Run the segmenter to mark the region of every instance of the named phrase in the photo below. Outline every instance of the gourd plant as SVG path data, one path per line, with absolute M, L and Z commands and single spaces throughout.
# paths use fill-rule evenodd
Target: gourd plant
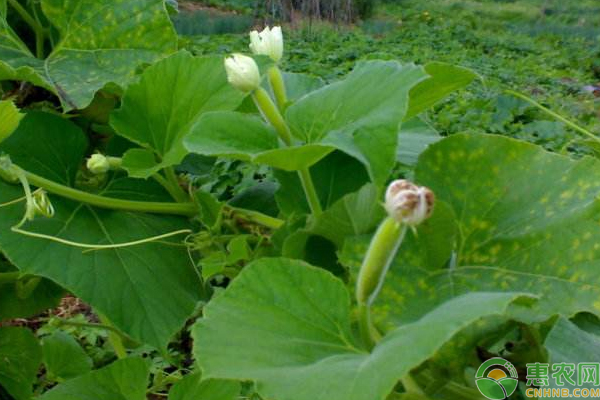
M 96 370 L 74 339 L 56 334 L 40 342 L 28 329 L 0 327 L 0 388 L 17 400 L 31 398 L 34 383 L 44 400 L 92 397 L 99 400 L 142 399 L 150 392 L 174 399 L 234 399 L 240 396 L 280 400 L 346 400 L 454 398 L 480 398 L 469 371 L 486 357 L 500 354 L 520 366 L 529 361 L 559 360 L 566 337 L 592 336 L 569 318 L 584 313 L 589 325 L 599 311 L 597 278 L 600 165 L 593 159 L 572 160 L 523 142 L 499 136 L 459 134 L 443 139 L 421 117 L 432 105 L 477 78 L 470 70 L 437 62 L 419 66 L 407 62 L 374 60 L 361 62 L 343 78 L 329 84 L 311 76 L 281 72 L 283 41 L 279 27 L 251 33 L 251 55 L 197 57 L 178 48 L 163 0 L 41 0 L 36 18 L 21 9 L 23 16 L 48 22 L 56 45 L 45 60 L 33 56 L 6 22 L 6 2 L 0 1 L 1 41 L 0 79 L 28 82 L 56 95 L 56 106 L 16 108 L 10 99 L 0 102 L 0 251 L 0 319 L 27 317 L 53 306 L 67 291 L 89 303 L 107 331 L 118 360 Z M 268 166 L 274 182 L 253 186 L 231 199 L 214 196 L 202 182 L 202 174 L 217 158 Z M 141 344 L 157 350 L 171 363 L 169 344 L 192 321 L 194 367 L 169 372 L 153 369 L 134 352 Z M 42 362 L 47 372 L 41 387 L 36 377 Z M 416 183 L 395 179 L 400 174 Z

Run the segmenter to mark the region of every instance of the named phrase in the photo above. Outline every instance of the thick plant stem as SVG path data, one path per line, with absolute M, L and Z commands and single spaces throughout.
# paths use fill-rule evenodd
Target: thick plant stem
M 189 216 L 195 216 L 198 212 L 197 206 L 193 203 L 173 203 L 133 201 L 106 197 L 85 192 L 60 184 L 24 170 L 23 171 L 28 181 L 35 186 L 43 188 L 48 192 L 56 194 L 69 199 L 88 204 L 101 208 L 114 209 L 128 211 L 178 215 Z
M 384 282 L 388 270 L 404 238 L 407 229 L 406 225 L 400 223 L 391 217 L 387 217 L 380 225 L 374 236 L 368 249 L 357 279 L 356 290 L 356 297 L 359 313 L 359 329 L 364 342 L 367 347 L 372 347 L 378 338 L 373 335 L 376 331 L 372 324 L 370 316 L 370 308 L 377 296 Z
M 44 28 L 40 25 L 38 21 L 32 17 L 28 11 L 20 4 L 18 0 L 8 0 L 8 2 L 11 6 L 19 15 L 31 28 L 34 31 L 36 39 L 36 57 L 41 59 L 44 58 L 44 45 L 45 37 Z
M 564 123 L 568 126 L 580 133 L 586 136 L 595 141 L 600 142 L 600 137 L 596 136 L 591 132 L 560 115 L 544 106 L 532 99 L 518 92 L 510 90 L 506 90 L 505 92 L 523 100 L 533 105 L 543 111 L 547 114 L 560 121 Z
M 268 73 L 269 81 L 273 90 L 273 91 L 277 105 L 282 112 L 284 110 L 287 103 L 287 97 L 285 85 L 282 74 L 277 66 L 272 66 L 274 67 L 269 68 Z
M 289 147 L 292 143 L 292 139 L 290 130 L 278 109 L 271 99 L 267 92 L 263 88 L 258 88 L 253 93 L 253 99 L 257 107 L 261 112 L 264 118 L 274 127 L 282 141 Z M 322 214 L 322 208 L 309 170 L 305 168 L 298 171 L 299 176 L 305 193 L 306 199 L 313 215 L 316 217 Z

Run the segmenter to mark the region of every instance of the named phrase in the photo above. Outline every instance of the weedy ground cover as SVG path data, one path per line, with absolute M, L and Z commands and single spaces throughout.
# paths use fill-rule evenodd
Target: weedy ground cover
M 418 2 L 384 5 L 374 18 L 354 27 L 314 26 L 272 27 L 242 35 L 182 37 L 175 30 L 177 2 L 158 0 L 47 0 L 27 2 L 0 1 L 0 235 L 0 398 L 13 400 L 215 399 L 333 400 L 495 398 L 523 398 L 532 386 L 551 386 L 539 364 L 575 365 L 598 353 L 600 164 L 597 158 L 597 102 L 593 90 L 598 52 L 592 1 L 568 8 L 549 3 L 445 2 L 430 11 Z M 564 389 L 595 388 L 595 379 L 575 379 L 573 370 Z M 504 379 L 480 366 L 483 361 L 500 357 Z

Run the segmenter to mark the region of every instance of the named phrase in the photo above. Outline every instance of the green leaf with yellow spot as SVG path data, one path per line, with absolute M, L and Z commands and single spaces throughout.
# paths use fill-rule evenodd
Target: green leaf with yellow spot
M 0 80 L 22 80 L 45 88 L 58 95 L 65 111 L 85 108 L 92 100 L 95 92 L 110 84 L 124 86 L 129 83 L 143 64 L 149 64 L 177 49 L 177 36 L 171 23 L 163 0 L 42 0 L 42 10 L 47 18 L 59 32 L 60 40 L 46 60 L 37 59 L 13 32 L 6 21 L 5 15 L 0 15 Z
M 528 321 L 540 321 L 556 314 L 568 316 L 581 311 L 600 314 L 600 279 L 597 272 L 600 267 L 600 223 L 600 162 L 591 158 L 576 160 L 548 152 L 538 146 L 495 135 L 455 135 L 433 145 L 420 157 L 415 174 L 416 181 L 431 188 L 439 199 L 449 204 L 456 216 L 456 240 L 452 242 L 452 253 L 443 264 L 429 262 L 425 256 L 408 261 L 404 254 L 416 253 L 410 246 L 403 246 L 391 270 L 377 305 L 380 312 L 384 312 L 386 322 L 392 325 L 413 321 L 429 310 L 464 293 L 483 291 L 527 292 L 540 296 L 540 301 L 535 308 L 514 315 Z M 420 233 L 414 244 L 431 241 L 439 226 L 432 226 L 432 235 Z

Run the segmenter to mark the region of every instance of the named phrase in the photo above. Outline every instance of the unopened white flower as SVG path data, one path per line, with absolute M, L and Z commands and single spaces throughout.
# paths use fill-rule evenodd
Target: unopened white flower
M 54 215 L 54 209 L 46 191 L 42 190 L 37 190 L 33 195 L 33 203 L 35 207 L 37 213 L 49 218 Z
M 416 185 L 409 180 L 394 180 L 388 187 L 385 198 L 385 208 L 389 215 L 398 221 L 414 227 L 419 224 L 429 217 L 433 211 L 434 199 L 434 195 L 432 191 L 425 187 Z
M 87 161 L 86 165 L 88 170 L 94 174 L 98 175 L 108 172 L 111 168 L 110 162 L 106 156 L 97 153 L 92 155 Z
M 250 33 L 250 40 L 251 42 L 249 46 L 251 50 L 254 54 L 269 56 L 273 61 L 278 62 L 282 58 L 284 45 L 283 44 L 283 39 L 281 27 L 277 26 L 270 28 L 268 26 L 260 32 L 255 30 Z
M 260 73 L 256 62 L 250 57 L 237 53 L 225 59 L 225 67 L 229 83 L 236 88 L 244 92 L 250 92 L 256 89 L 260 86 Z

